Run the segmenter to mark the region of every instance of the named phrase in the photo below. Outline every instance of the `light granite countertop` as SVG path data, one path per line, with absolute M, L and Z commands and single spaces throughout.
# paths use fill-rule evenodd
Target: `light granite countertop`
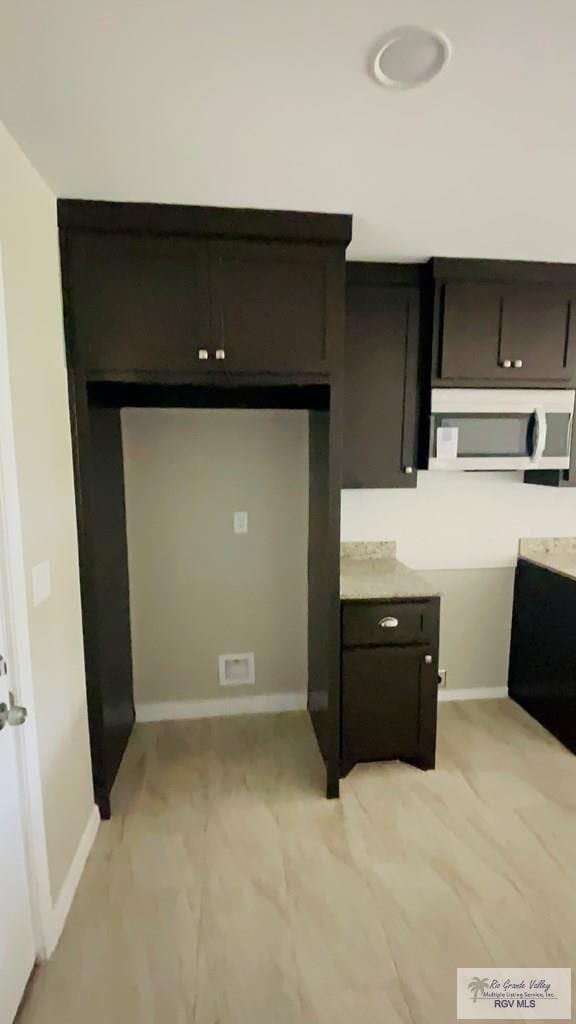
M 565 537 L 561 538 L 528 538 L 520 540 L 519 551 L 520 557 L 542 567 L 576 580 L 576 537 Z
M 340 596 L 342 601 L 351 600 L 375 600 L 413 598 L 425 598 L 438 596 L 438 591 L 423 577 L 396 559 L 396 544 L 392 542 L 355 542 L 341 544 Z

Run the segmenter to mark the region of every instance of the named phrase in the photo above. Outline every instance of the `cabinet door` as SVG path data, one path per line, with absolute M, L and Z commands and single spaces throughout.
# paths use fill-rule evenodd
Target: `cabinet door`
M 418 390 L 419 300 L 417 288 L 351 284 L 347 288 L 346 326 L 344 372 L 343 462 L 343 488 L 407 487 L 416 485 Z
M 74 360 L 95 376 L 134 371 L 164 371 L 176 373 L 184 371 L 209 369 L 206 362 L 199 360 L 199 350 L 210 346 L 210 308 L 207 243 L 180 237 L 149 237 L 116 234 L 72 233 L 68 240 L 67 264 L 69 268 L 67 291 L 71 304 L 72 332 L 75 347 Z
M 440 374 L 442 379 L 470 382 L 500 382 L 512 387 L 523 381 L 539 384 L 560 384 L 572 380 L 575 345 L 571 295 L 565 290 L 551 285 L 536 284 L 517 286 L 513 284 L 450 282 L 439 287 Z
M 458 380 L 506 380 L 510 372 L 500 367 L 499 343 L 500 338 L 501 298 L 500 288 L 492 284 L 450 282 L 440 287 L 438 297 L 440 304 L 440 374 L 443 379 Z
M 211 277 L 213 304 L 213 349 L 221 353 L 222 369 L 261 373 L 295 373 L 328 374 L 330 367 L 330 339 L 333 328 L 331 321 L 333 314 L 329 298 L 335 255 L 319 245 L 272 242 L 213 242 L 211 246 Z
M 409 647 L 356 648 L 343 650 L 342 684 L 343 764 L 348 767 L 358 762 L 397 759 L 418 760 L 427 756 L 432 762 L 435 741 L 437 689 L 435 659 L 428 665 L 424 659 L 431 653 L 427 648 L 413 646 Z
M 514 381 L 522 379 L 561 382 L 571 380 L 574 355 L 574 328 L 571 299 L 564 290 L 548 286 L 540 286 L 508 288 L 502 299 L 502 315 L 500 345 L 500 360 L 512 362 L 512 367 L 508 372 L 513 386 Z

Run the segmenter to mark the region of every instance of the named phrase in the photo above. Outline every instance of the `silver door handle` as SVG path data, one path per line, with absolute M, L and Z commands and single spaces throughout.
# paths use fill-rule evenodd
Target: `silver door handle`
M 500 361 L 500 366 L 503 368 L 511 368 L 512 366 L 512 361 L 508 359 L 507 359 Z
M 224 349 L 217 349 L 215 353 L 215 356 L 217 360 L 224 360 L 226 357 L 226 353 Z
M 7 724 L 11 726 L 20 726 L 24 724 L 27 718 L 28 712 L 26 707 L 22 706 L 16 705 L 14 700 L 14 696 L 10 691 L 9 698 L 9 706 L 7 714 Z
M 18 726 L 23 725 L 27 718 L 27 709 L 23 706 L 16 705 L 14 701 L 14 696 L 11 692 L 9 695 L 9 706 L 5 702 L 0 703 L 0 731 L 6 726 Z
M 433 660 L 433 659 L 432 655 L 428 654 L 426 654 L 424 658 L 425 663 L 428 664 L 432 664 Z
M 414 474 L 413 473 L 413 467 L 411 466 L 406 466 L 404 469 L 404 473 L 408 475 Z
M 516 368 L 522 368 L 523 366 L 523 361 L 522 359 L 518 359 L 513 361 L 513 367 Z
M 399 622 L 397 618 L 390 616 L 381 619 L 378 624 L 382 628 L 398 628 Z
M 203 361 L 208 360 L 209 356 L 208 350 L 206 349 L 199 349 L 198 352 L 198 359 Z

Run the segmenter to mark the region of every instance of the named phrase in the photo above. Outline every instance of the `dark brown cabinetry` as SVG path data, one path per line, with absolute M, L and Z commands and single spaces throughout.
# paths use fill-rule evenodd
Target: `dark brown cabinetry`
M 367 487 L 408 487 L 416 485 L 418 458 L 420 298 L 420 267 L 392 264 L 347 263 L 346 328 L 344 373 L 343 486 L 348 488 Z
M 340 466 L 341 378 L 345 287 L 345 249 L 351 235 L 351 218 L 346 215 L 60 200 L 58 207 L 78 530 L 85 662 L 95 798 L 104 817 L 110 816 L 112 786 L 134 723 L 128 575 L 120 408 L 127 406 L 210 408 L 290 408 L 309 409 L 308 653 L 309 661 L 308 710 L 326 769 L 326 795 L 338 797 L 340 770 Z
M 211 243 L 210 252 L 211 292 L 213 312 L 211 351 L 218 354 L 228 370 L 280 373 L 285 372 L 327 374 L 330 368 L 330 307 L 325 298 L 335 269 L 334 255 L 326 247 L 275 242 L 265 243 Z
M 161 371 L 168 377 L 240 373 L 329 376 L 335 356 L 330 344 L 335 330 L 334 305 L 329 299 L 335 287 L 341 286 L 341 265 L 331 246 L 289 241 L 214 240 L 117 232 L 113 234 L 80 231 L 71 232 L 66 244 L 69 267 L 69 315 L 74 325 L 74 360 L 91 379 L 115 379 L 126 374 L 148 376 Z
M 186 238 L 80 232 L 71 234 L 67 241 L 67 256 L 69 271 L 70 314 L 74 328 L 74 361 L 85 369 L 88 376 L 127 371 L 155 372 L 159 369 L 168 372 L 197 369 L 199 352 L 211 345 L 208 242 Z
M 576 619 L 576 580 L 521 559 L 516 571 L 508 687 L 510 696 L 572 751 L 576 753 L 576 637 L 574 626 Z
M 423 768 L 434 768 L 436 737 L 438 665 L 439 598 L 415 601 L 347 602 L 342 603 L 342 770 L 344 775 L 358 762 L 400 759 Z
M 576 300 L 576 268 L 558 265 L 496 261 L 454 260 L 434 259 L 430 265 L 433 277 L 433 381 L 435 385 L 537 386 L 558 387 L 569 386 L 574 376 L 576 353 L 576 323 L 573 313 Z

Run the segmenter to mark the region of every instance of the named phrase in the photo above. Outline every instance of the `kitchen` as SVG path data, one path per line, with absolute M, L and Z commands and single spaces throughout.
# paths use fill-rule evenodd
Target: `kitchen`
M 463 1005 L 476 1012 L 487 975 L 530 963 L 576 969 L 574 610 L 576 514 L 576 446 L 572 441 L 576 272 L 573 176 L 576 19 L 571 4 L 412 4 L 306 5 L 234 4 L 117 5 L 111 10 L 61 2 L 45 16 L 26 1 L 11 5 L 0 44 L 4 127 L 0 127 L 0 495 L 0 561 L 10 579 L 0 598 L 0 754 L 11 800 L 3 800 L 1 866 L 6 885 L 0 928 L 11 940 L 0 958 L 0 1019 L 29 1024 L 69 1021 L 318 1024 L 443 1024 L 454 1019 L 456 981 L 468 969 Z
M 252 710 L 249 703 L 187 705 L 187 662 L 196 665 L 196 678 L 212 679 L 216 662 L 235 661 L 241 695 L 249 695 L 266 638 L 251 644 L 252 625 L 231 633 L 238 595 L 224 613 L 223 601 L 231 583 L 207 567 L 205 593 L 211 578 L 220 579 L 211 599 L 217 626 L 210 656 L 201 632 L 193 637 L 192 591 L 171 586 L 186 549 L 189 589 L 201 564 L 185 516 L 186 494 L 158 468 L 142 479 L 137 496 L 130 483 L 130 461 L 146 466 L 154 447 L 155 418 L 164 409 L 202 417 L 209 410 L 307 410 L 309 432 L 308 612 L 308 709 L 326 769 L 326 796 L 338 797 L 341 781 L 357 763 L 403 759 L 425 770 L 435 767 L 437 700 L 507 696 L 514 565 L 522 537 L 536 536 L 534 513 L 539 504 L 560 521 L 575 466 L 571 463 L 576 329 L 571 315 L 576 273 L 569 265 L 487 260 L 433 259 L 420 265 L 343 262 L 354 224 L 348 216 L 61 200 L 59 206 L 71 403 L 76 461 L 80 553 L 96 796 L 104 819 L 112 814 L 112 788 L 135 722 L 133 662 L 139 695 L 145 674 L 157 678 L 155 705 L 136 697 L 138 719 L 149 722 Z M 170 521 L 183 520 L 172 570 L 167 543 L 146 577 L 139 569 L 147 544 L 135 551 L 134 532 L 152 493 L 161 499 L 154 514 L 160 536 L 168 492 L 175 494 Z M 176 425 L 159 464 L 178 466 L 194 489 L 207 489 L 178 456 L 179 434 Z M 142 439 L 128 443 L 128 424 L 141 406 L 149 408 Z M 514 515 L 508 494 L 530 513 L 525 529 Z M 258 646 L 258 651 L 234 656 L 216 652 L 240 646 Z M 260 710 L 293 706 L 294 693 Z M 207 543 L 216 550 L 223 545 L 222 527 Z M 144 608 L 145 627 L 138 627 L 137 600 Z M 365 509 L 371 523 L 368 533 L 358 522 Z M 137 596 L 157 593 L 157 607 Z M 172 652 L 187 649 L 178 669 Z M 270 677 L 275 672 L 274 659 L 263 662 Z M 505 500 L 493 498 L 507 486 Z

